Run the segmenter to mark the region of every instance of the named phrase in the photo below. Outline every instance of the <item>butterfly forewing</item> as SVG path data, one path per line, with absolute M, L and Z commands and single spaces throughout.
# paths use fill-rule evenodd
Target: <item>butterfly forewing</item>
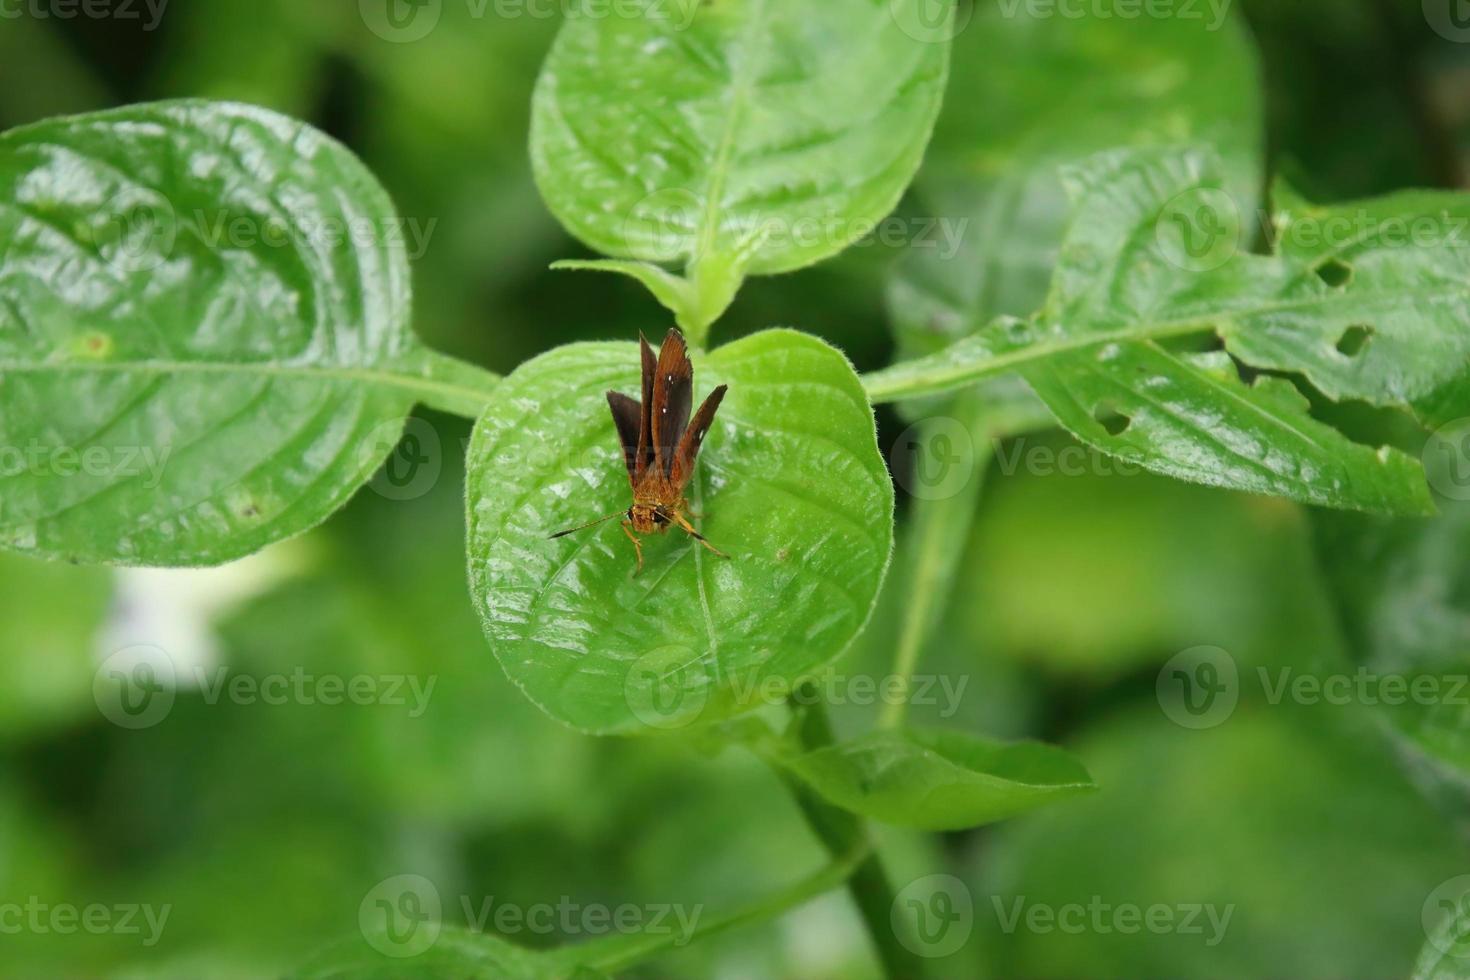
M 726 385 L 720 385 L 713 390 L 699 408 L 679 442 L 674 458 L 670 481 L 681 494 L 693 474 L 696 459 L 727 389 Z
M 671 328 L 660 349 L 653 386 L 651 406 L 651 425 L 655 458 L 659 473 L 665 477 L 670 477 L 674 462 L 675 448 L 687 425 L 692 404 L 692 367 L 683 336 L 677 328 Z

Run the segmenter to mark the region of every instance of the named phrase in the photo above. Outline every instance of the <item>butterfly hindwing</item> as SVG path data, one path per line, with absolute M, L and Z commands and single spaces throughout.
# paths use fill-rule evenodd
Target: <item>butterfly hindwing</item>
M 615 391 L 608 391 L 606 395 L 617 430 L 630 480 L 635 486 L 639 475 L 639 449 L 643 416 L 642 407 L 638 401 L 625 394 Z
M 696 459 L 727 389 L 725 384 L 715 388 L 700 406 L 679 442 L 674 458 L 670 481 L 681 494 L 694 472 Z

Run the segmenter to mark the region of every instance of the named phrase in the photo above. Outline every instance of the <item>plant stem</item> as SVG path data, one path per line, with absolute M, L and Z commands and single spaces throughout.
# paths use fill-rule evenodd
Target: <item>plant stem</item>
M 860 851 L 867 854 L 847 880 L 847 888 L 864 922 L 886 976 L 893 980 L 920 980 L 924 966 L 918 956 L 900 942 L 892 918 L 895 894 L 879 856 L 872 851 L 866 822 L 854 814 L 831 805 L 798 779 L 778 770 L 811 829 L 829 852 L 835 856 Z M 808 751 L 832 745 L 834 740 L 825 707 L 812 685 L 807 685 L 794 692 L 793 702 L 796 713 L 795 735 L 802 747 Z
M 973 523 L 992 449 L 992 436 L 987 426 L 988 415 L 979 392 L 972 391 L 955 400 L 951 411 L 969 437 L 973 450 L 973 469 L 964 485 L 948 496 L 914 500 L 911 575 L 907 590 L 911 600 L 905 605 L 892 673 L 899 679 L 898 695 L 885 703 L 878 721 L 880 728 L 896 728 L 902 725 L 909 705 L 909 690 L 923 649 L 938 622 L 952 589 L 953 579 Z M 921 424 L 920 452 L 930 452 L 931 440 L 938 438 L 932 419 Z
M 843 884 L 870 853 L 865 846 L 835 859 L 822 869 L 786 888 L 745 907 L 701 920 L 691 936 L 638 933 L 598 941 L 596 950 L 589 944 L 566 947 L 569 962 L 588 965 L 608 974 L 620 972 L 649 957 L 697 938 L 703 939 L 728 930 L 775 917 Z

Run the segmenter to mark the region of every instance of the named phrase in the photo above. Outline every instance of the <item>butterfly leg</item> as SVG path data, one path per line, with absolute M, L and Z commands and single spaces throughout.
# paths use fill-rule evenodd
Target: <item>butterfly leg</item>
M 634 545 L 637 558 L 637 566 L 634 573 L 635 578 L 643 570 L 643 559 L 641 547 L 641 543 L 638 538 L 633 532 L 631 522 L 626 520 L 621 522 L 621 526 L 625 534 Z
M 731 557 L 715 547 L 701 534 L 680 514 L 674 514 L 674 520 L 680 527 L 707 549 L 719 557 L 727 559 Z

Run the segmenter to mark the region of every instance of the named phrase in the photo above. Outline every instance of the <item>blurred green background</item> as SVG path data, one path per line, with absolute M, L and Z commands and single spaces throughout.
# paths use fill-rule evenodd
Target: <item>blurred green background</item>
M 0 977 L 273 977 L 325 942 L 357 931 L 360 903 L 382 879 L 411 872 L 434 881 L 450 923 L 481 903 L 682 904 L 715 912 L 781 887 L 824 859 L 777 780 L 744 753 L 706 754 L 684 739 L 601 740 L 570 733 L 542 716 L 505 680 L 483 641 L 464 583 L 461 455 L 469 424 L 430 413 L 413 437 L 439 471 L 405 499 L 380 480 L 324 527 L 239 565 L 206 572 L 117 572 L 0 561 L 0 904 L 169 907 L 160 934 L 72 934 L 0 927 Z M 898 886 L 937 872 L 955 875 L 974 898 L 966 943 L 933 963 L 936 976 L 1405 977 L 1425 940 L 1420 908 L 1437 884 L 1470 869 L 1455 799 L 1370 712 L 1272 703 L 1249 681 L 1230 720 L 1205 731 L 1175 725 L 1156 697 L 1158 668 L 1179 651 L 1206 644 L 1228 650 L 1243 672 L 1350 662 L 1313 517 L 1300 508 L 1086 466 L 1079 476 L 1002 463 L 1069 443 L 1044 431 L 1010 442 L 987 476 L 956 584 L 921 670 L 966 683 L 955 712 L 917 705 L 914 719 L 1061 743 L 1082 757 L 1102 791 L 991 829 L 937 837 L 883 831 L 884 850 Z M 636 284 L 613 277 L 546 272 L 549 261 L 586 254 L 548 216 L 531 183 L 526 147 L 529 91 L 557 24 L 554 3 L 513 7 L 444 0 L 438 27 L 409 44 L 374 35 L 354 1 L 176 0 L 156 19 L 57 17 L 55 4 L 12 4 L 0 20 L 0 127 L 153 98 L 195 96 L 252 101 L 310 120 L 361 153 L 407 215 L 432 230 L 415 264 L 416 328 L 435 346 L 500 372 L 557 343 L 661 332 L 667 317 Z M 1247 25 L 1263 66 L 1266 140 L 1272 167 L 1319 201 L 1464 181 L 1470 143 L 1470 46 L 1435 30 L 1417 1 L 1256 0 L 1228 13 Z M 166 718 L 139 730 L 112 724 L 93 701 L 93 676 L 108 653 L 139 641 L 234 675 L 410 676 L 435 685 L 421 715 L 409 705 L 240 704 L 181 689 Z M 844 348 L 863 371 L 889 363 L 896 346 L 884 295 L 898 250 L 869 244 L 801 273 L 751 283 L 717 329 L 717 341 L 778 323 L 816 332 Z M 865 977 L 876 971 L 848 899 L 835 893 L 781 919 L 689 946 L 635 971 L 645 977 Z M 1004 928 L 1017 897 L 1027 906 L 1205 904 L 1233 910 L 1222 940 L 1187 932 Z M 1045 119 L 1057 109 L 1024 86 L 983 88 L 982 47 L 962 32 L 956 43 L 955 85 L 936 146 L 1000 119 Z M 839 671 L 886 674 L 909 586 L 906 500 L 900 508 L 900 553 L 873 624 Z M 587 937 L 522 931 L 507 938 L 536 947 Z M 868 724 L 872 708 L 837 706 L 843 730 Z M 891 448 L 906 423 L 884 409 L 879 444 Z

